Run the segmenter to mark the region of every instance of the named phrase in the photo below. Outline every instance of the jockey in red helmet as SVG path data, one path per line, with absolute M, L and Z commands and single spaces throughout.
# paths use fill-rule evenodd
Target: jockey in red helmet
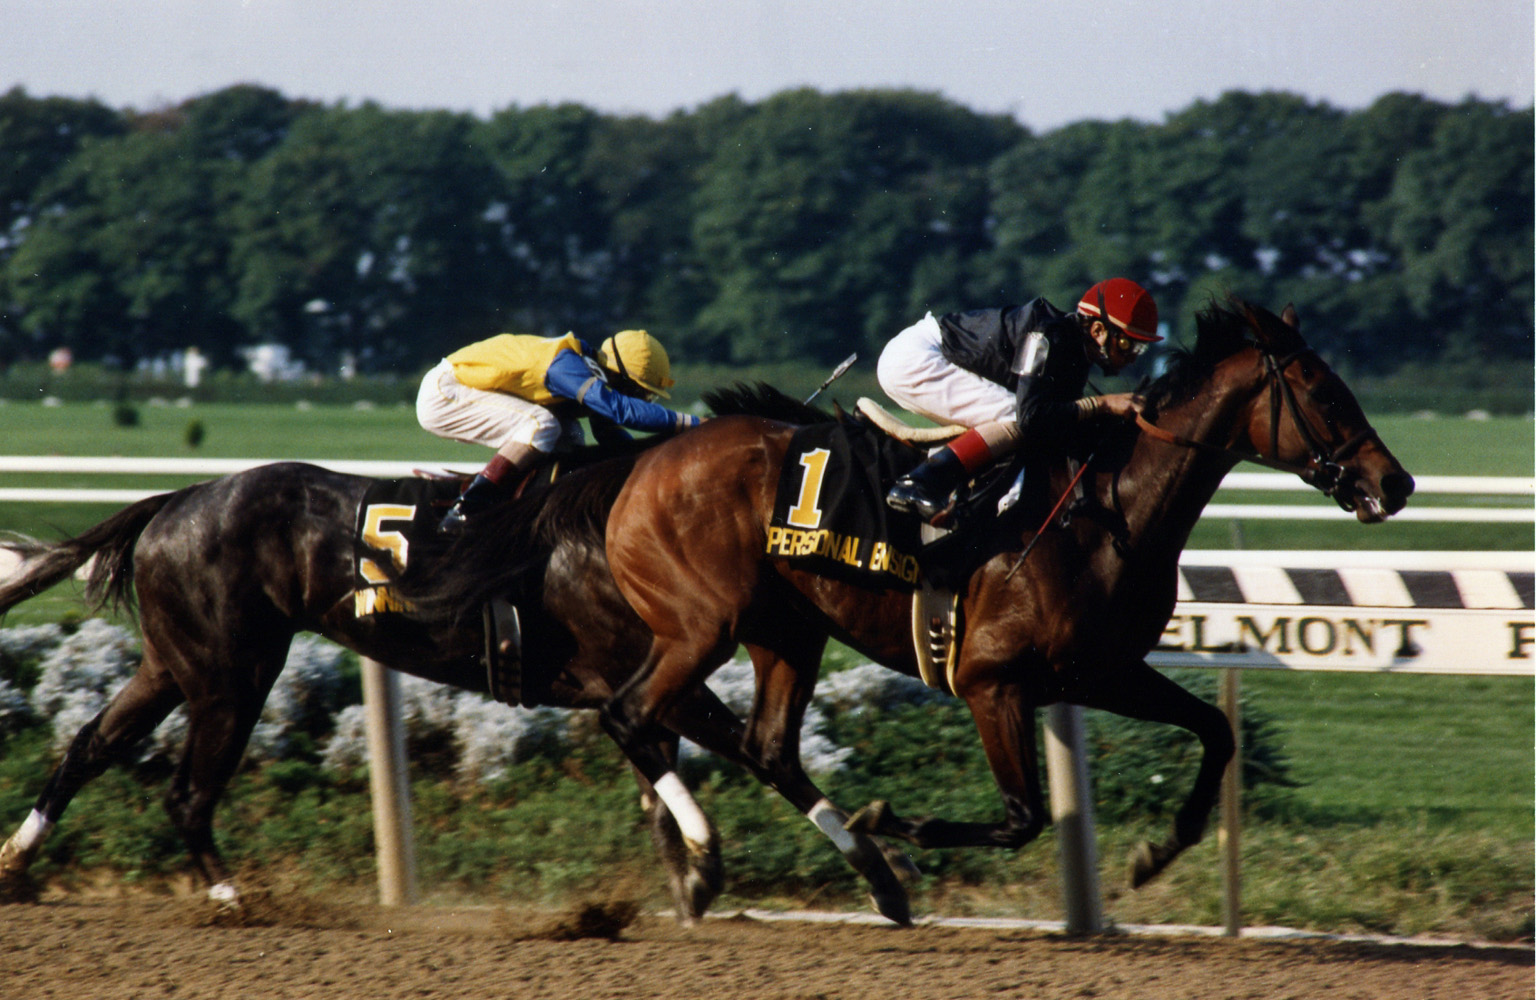
M 971 429 L 935 452 L 893 485 L 886 502 L 899 511 L 914 511 L 930 523 L 946 508 L 951 491 L 993 460 L 1026 444 L 1034 448 L 1063 438 L 1070 424 L 1101 414 L 1132 419 L 1137 411 L 1131 393 L 1082 397 L 1093 364 L 1113 375 L 1137 358 L 1148 344 L 1159 341 L 1157 305 L 1149 292 L 1131 280 L 1118 277 L 1099 282 L 1087 290 L 1072 313 L 1063 312 L 1041 297 L 1020 306 L 927 316 L 888 342 L 878 362 L 878 377 L 883 390 L 904 408 L 942 424 L 959 424 Z

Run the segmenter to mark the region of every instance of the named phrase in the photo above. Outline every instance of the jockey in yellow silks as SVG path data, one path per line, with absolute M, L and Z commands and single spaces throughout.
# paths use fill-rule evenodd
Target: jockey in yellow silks
M 533 335 L 501 334 L 456 350 L 424 375 L 415 406 L 420 426 L 439 437 L 496 448 L 496 454 L 464 490 L 441 523 L 446 532 L 460 527 L 471 515 L 492 505 L 506 486 L 564 441 L 580 444 L 583 432 L 576 418 L 587 414 L 599 439 L 609 433 L 623 435 L 621 427 L 650 432 L 688 429 L 700 423 L 697 416 L 676 412 L 652 401 L 674 385 L 665 348 L 645 330 L 626 330 L 607 339 L 597 351 L 573 334 L 550 338 Z

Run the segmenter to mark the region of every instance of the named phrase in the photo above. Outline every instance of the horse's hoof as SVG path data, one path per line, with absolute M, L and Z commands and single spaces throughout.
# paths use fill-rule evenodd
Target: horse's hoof
M 41 885 L 25 871 L 16 871 L 0 875 L 0 905 L 11 904 L 33 904 L 39 901 L 41 894 Z
M 870 835 L 879 833 L 890 814 L 890 807 L 885 800 L 875 800 L 853 813 L 844 824 L 845 831 Z
M 686 877 L 687 918 L 694 920 L 702 918 L 717 897 L 723 886 L 723 873 L 718 854 L 713 857 L 714 863 L 698 865 L 691 869 Z
M 870 901 L 878 913 L 900 926 L 912 926 L 910 904 L 905 892 L 896 892 L 874 893 L 870 894 Z
M 1165 845 L 1159 845 L 1145 841 L 1132 854 L 1130 880 L 1133 888 L 1139 888 L 1161 873 L 1178 851 Z

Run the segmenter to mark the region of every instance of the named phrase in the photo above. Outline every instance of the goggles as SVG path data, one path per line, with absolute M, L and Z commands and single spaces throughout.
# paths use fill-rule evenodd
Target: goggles
M 1133 360 L 1141 355 L 1148 345 L 1147 341 L 1132 337 L 1123 331 L 1109 324 L 1112 334 L 1109 339 L 1109 343 L 1117 352 L 1129 355 Z
M 1119 353 L 1128 355 L 1134 361 L 1146 348 L 1148 341 L 1132 337 L 1122 328 L 1111 321 L 1110 314 L 1106 305 L 1104 293 L 1101 287 L 1098 293 L 1098 318 L 1110 333 L 1106 340 L 1106 349 L 1112 348 Z

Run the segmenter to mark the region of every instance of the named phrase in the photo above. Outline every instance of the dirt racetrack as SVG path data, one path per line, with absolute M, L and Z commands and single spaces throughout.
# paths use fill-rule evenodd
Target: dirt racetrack
M 573 926 L 571 919 L 496 910 L 342 908 L 307 904 L 262 926 L 217 926 L 200 907 L 172 899 L 93 900 L 73 897 L 36 904 L 0 906 L 0 994 L 12 1000 L 103 1000 L 165 998 L 264 1000 L 327 998 L 639 998 L 803 1000 L 955 1000 L 962 997 L 1123 998 L 1130 1000 L 1199 1000 L 1203 998 L 1357 998 L 1361 1000 L 1497 1000 L 1534 996 L 1530 949 L 1383 945 L 1313 940 L 1286 942 L 1122 935 L 1081 940 L 1042 932 L 777 922 L 723 917 L 688 930 L 663 917 L 641 916 L 612 939 L 551 940 Z

